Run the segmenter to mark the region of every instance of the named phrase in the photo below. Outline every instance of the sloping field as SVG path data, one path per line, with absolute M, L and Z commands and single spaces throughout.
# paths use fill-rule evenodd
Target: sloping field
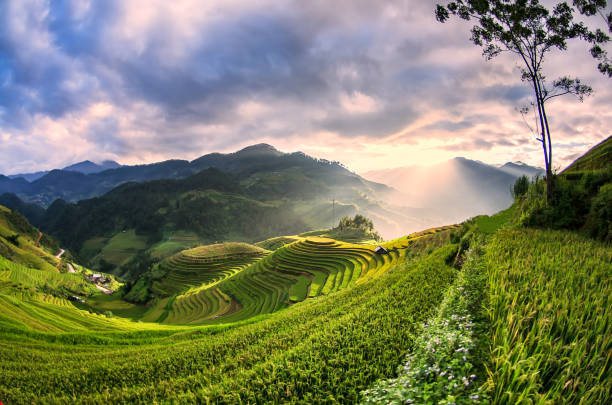
M 96 291 L 91 284 L 87 283 L 80 274 L 60 273 L 53 271 L 49 271 L 30 268 L 10 261 L 0 255 L 0 287 L 8 284 L 22 288 L 36 288 L 57 289 L 62 288 L 75 293 L 86 294 Z
M 361 245 L 339 242 L 332 239 L 313 237 L 303 238 L 280 248 L 247 267 L 236 259 L 236 254 L 220 253 L 224 249 L 221 244 L 189 250 L 174 256 L 161 265 L 173 268 L 161 282 L 153 284 L 154 292 L 163 297 L 170 297 L 161 300 L 143 317 L 143 321 L 177 324 L 234 322 L 277 311 L 307 298 L 330 294 L 358 284 L 381 275 L 395 267 L 404 260 L 407 250 L 420 240 L 437 234 L 441 235 L 440 244 L 445 240 L 442 232 L 453 227 L 443 227 L 425 231 L 382 244 L 389 250 L 388 254 L 379 255 L 374 252 L 377 245 Z M 251 257 L 241 252 L 238 257 L 242 260 Z M 236 246 L 236 253 L 246 247 Z
M 59 250 L 52 251 L 49 246 L 44 246 L 42 242 L 36 245 L 36 241 L 39 231 L 33 227 L 20 215 L 13 212 L 4 206 L 0 206 L 0 256 L 4 256 L 9 258 L 14 262 L 22 264 L 29 267 L 53 271 L 57 271 L 59 260 L 55 256 Z M 41 242 L 48 241 L 46 237 Z M 16 239 L 11 242 L 8 241 L 12 238 Z
M 115 265 L 119 266 L 127 262 L 141 250 L 146 249 L 146 237 L 137 235 L 133 229 L 120 232 L 113 236 L 104 246 L 96 258 L 105 260 Z
M 153 290 L 157 295 L 164 297 L 186 292 L 192 289 L 197 289 L 210 286 L 224 279 L 233 275 L 246 267 L 251 263 L 266 254 L 265 250 L 249 244 L 232 242 L 227 243 L 204 246 L 182 251 L 161 262 L 159 266 L 159 271 L 165 274 L 162 279 L 154 283 Z
M 576 160 L 565 169 L 564 169 L 562 173 L 566 173 L 590 170 L 599 170 L 612 166 L 612 135 L 595 146 L 582 156 Z
M 423 322 L 432 312 L 457 272 L 445 263 L 457 250 L 456 245 L 445 245 L 421 260 L 337 293 L 302 302 L 274 315 L 259 317 L 257 322 L 201 327 L 166 327 L 162 325 L 131 322 L 124 325 L 114 319 L 100 319 L 109 323 L 109 329 L 124 327 L 125 332 L 89 332 L 41 333 L 22 327 L 18 321 L 3 315 L 0 331 L 0 393 L 2 402 L 14 404 L 40 402 L 69 403 L 151 403 L 171 401 L 179 403 L 357 403 L 359 392 L 378 379 L 393 376 L 398 359 L 407 353 Z M 290 250 L 284 258 L 304 267 L 325 268 L 331 274 L 320 284 L 331 291 L 374 271 L 386 261 L 372 257 L 365 251 L 326 240 L 310 240 Z M 267 257 L 256 263 L 267 263 L 280 269 L 253 271 L 254 265 L 220 284 L 233 282 L 239 291 L 239 278 L 247 276 L 262 287 L 241 292 L 254 291 L 253 302 L 262 304 L 253 314 L 271 310 L 284 282 L 294 276 Z M 297 263 L 300 259 L 314 251 L 319 255 L 321 263 Z M 58 328 L 70 331 L 69 320 L 55 319 Z M 258 300 L 260 289 L 266 291 L 270 301 Z M 339 249 L 343 249 L 348 257 L 340 261 Z M 274 274 L 272 278 L 264 277 L 264 271 Z M 423 252 L 436 247 L 423 245 Z M 341 270 L 338 263 L 344 264 L 348 269 Z
M 612 292 L 612 251 L 609 244 L 600 243 L 567 231 L 547 231 L 527 229 L 509 229 L 498 232 L 493 239 L 486 256 L 490 284 L 491 351 L 489 386 L 493 403 L 609 404 L 612 400 L 612 380 L 610 373 L 612 350 L 612 315 L 610 311 Z

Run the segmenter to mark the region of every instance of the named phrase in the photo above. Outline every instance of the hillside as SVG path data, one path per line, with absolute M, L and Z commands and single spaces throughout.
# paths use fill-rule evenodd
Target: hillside
M 565 169 L 564 169 L 562 173 L 568 173 L 589 170 L 598 170 L 608 168 L 612 166 L 612 135 L 592 148 L 585 154 L 577 159 Z
M 60 252 L 60 248 L 56 241 L 43 234 L 33 227 L 29 223 L 24 217 L 17 212 L 0 205 L 0 256 L 18 264 L 37 269 L 59 272 L 60 260 L 55 256 Z
M 229 155 L 207 155 L 194 164 L 202 165 L 217 164 L 230 172 L 210 168 L 183 179 L 158 180 L 142 183 L 126 182 L 102 196 L 73 203 L 57 200 L 45 210 L 20 200 L 15 194 L 0 195 L 0 202 L 24 213 L 35 224 L 58 239 L 85 263 L 93 268 L 133 278 L 153 262 L 196 244 L 206 244 L 222 241 L 243 241 L 252 242 L 284 234 L 295 234 L 311 230 L 330 228 L 341 217 L 361 214 L 372 218 L 377 231 L 389 240 L 411 230 L 422 229 L 425 222 L 418 211 L 388 205 L 382 199 L 392 191 L 389 187 L 365 180 L 335 163 L 314 159 L 302 154 L 284 154 L 266 145 L 257 145 Z M 103 172 L 108 173 L 129 168 L 123 167 Z M 71 173 L 77 177 L 83 174 Z
M 571 404 L 585 399 L 592 403 L 606 403 L 612 383 L 606 373 L 605 349 L 612 331 L 606 301 L 611 291 L 610 250 L 591 240 L 567 233 L 508 228 L 514 214 L 510 211 L 493 217 L 481 217 L 450 232 L 424 232 L 389 243 L 390 257 L 372 255 L 368 246 L 347 244 L 314 237 L 297 241 L 263 257 L 246 269 L 230 272 L 226 279 L 205 289 L 188 291 L 142 314 L 142 320 L 157 316 L 161 323 L 133 322 L 116 315 L 110 317 L 88 313 L 66 301 L 38 300 L 31 296 L 0 293 L 0 389 L 6 402 L 67 401 L 77 394 L 82 402 L 161 402 L 171 400 L 182 402 L 320 402 L 332 396 L 339 402 L 386 402 L 378 395 L 403 395 L 393 378 L 397 366 L 410 371 L 401 361 L 411 352 L 411 368 L 421 364 L 420 347 L 427 342 L 436 349 L 435 365 L 447 365 L 457 379 L 468 378 L 469 385 L 439 385 L 448 376 L 435 374 L 425 382 L 416 373 L 398 376 L 422 388 L 409 394 L 441 398 L 451 395 L 462 398 L 478 395 L 477 403 L 515 402 L 520 395 L 535 399 L 545 397 Z M 260 253 L 245 245 L 199 248 L 179 255 L 197 266 L 230 253 Z M 478 314 L 484 289 L 483 277 L 491 281 L 487 315 Z M 456 263 L 465 244 L 476 249 L 461 266 Z M 477 343 L 490 332 L 491 352 Z M 469 356 L 468 361 L 450 362 L 449 353 Z M 171 271 L 185 269 L 183 260 L 175 260 Z M 120 305 L 115 299 L 96 303 L 114 308 Z M 490 241 L 481 240 L 480 226 L 492 235 Z M 483 358 L 493 366 L 488 376 L 482 367 Z M 575 268 L 572 272 L 556 272 L 557 265 Z M 464 318 L 474 328 L 457 329 Z M 573 359 L 571 371 L 559 359 Z M 589 317 L 581 316 L 585 302 L 589 305 Z M 291 300 L 307 296 L 312 298 L 291 304 Z M 529 378 L 512 380 L 513 372 Z M 577 283 L 586 283 L 587 289 L 571 287 Z M 201 293 L 213 289 L 219 293 L 207 296 Z M 62 384 L 46 384 L 42 381 L 66 381 Z M 539 304 L 535 319 L 531 308 Z M 457 336 L 448 342 L 442 336 Z M 203 322 L 217 325 L 196 326 Z
M 172 160 L 144 165 L 115 167 L 112 163 L 100 166 L 87 161 L 59 170 L 53 170 L 30 183 L 22 178 L 11 179 L 5 176 L 0 177 L 0 194 L 7 192 L 17 194 L 23 201 L 36 203 L 46 207 L 58 198 L 69 202 L 73 202 L 102 195 L 121 184 L 129 182 L 143 182 L 160 179 L 179 179 L 186 178 L 208 168 L 215 168 L 227 173 L 238 174 L 245 178 L 257 173 L 268 173 L 268 182 L 259 182 L 265 186 L 259 189 L 259 193 L 267 193 L 271 187 L 291 186 L 290 182 L 277 183 L 274 177 L 276 173 L 292 168 L 297 168 L 306 173 L 306 177 L 318 180 L 328 179 L 328 186 L 357 186 L 368 188 L 377 192 L 383 192 L 387 190 L 385 186 L 365 181 L 336 163 L 314 159 L 300 152 L 292 153 L 283 153 L 266 144 L 257 144 L 229 154 L 214 153 L 203 156 L 190 162 L 183 160 Z M 300 191 L 293 187 L 293 193 Z
M 64 167 L 62 171 L 71 171 L 86 174 L 98 173 L 107 170 L 121 167 L 121 165 L 115 161 L 109 160 L 104 161 L 99 164 L 87 160 Z M 21 178 L 31 183 L 49 173 L 51 171 L 38 171 L 40 172 L 28 173 L 23 173 L 8 175 L 7 177 L 11 179 L 16 179 Z
M 243 243 L 222 243 L 188 248 L 160 261 L 124 289 L 125 298 L 141 297 L 133 302 L 123 300 L 120 293 L 104 294 L 78 274 L 62 274 L 53 269 L 34 269 L 0 257 L 0 391 L 3 403 L 70 402 L 77 398 L 84 403 L 116 402 L 243 403 L 403 403 L 407 398 L 416 403 L 568 403 L 609 403 L 612 381 L 608 371 L 612 329 L 609 298 L 612 294 L 611 250 L 609 244 L 572 230 L 533 229 L 525 226 L 525 203 L 542 197 L 540 180 L 517 198 L 511 207 L 492 216 L 480 216 L 458 225 L 426 230 L 379 244 L 386 249 L 377 253 L 378 244 L 353 244 L 311 234 L 274 237 L 259 243 L 267 249 Z M 603 169 L 558 182 L 558 190 L 585 189 L 584 178 L 605 182 L 594 188 L 593 204 L 609 183 Z M 215 170 L 208 171 L 208 185 L 232 185 Z M 116 244 L 134 243 L 137 234 L 126 230 Z M 7 216 L 5 228 L 14 233 L 17 221 Z M 84 297 L 83 303 L 66 299 L 71 293 Z M 185 234 L 178 234 L 185 241 L 195 241 Z

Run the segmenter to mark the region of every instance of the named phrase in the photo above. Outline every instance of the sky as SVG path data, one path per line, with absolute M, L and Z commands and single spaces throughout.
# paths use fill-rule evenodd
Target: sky
M 256 143 L 266 142 L 285 152 L 302 151 L 313 156 L 338 161 L 357 172 L 394 167 L 432 164 L 460 156 L 495 164 L 518 160 L 543 167 L 543 151 L 517 110 L 532 100 L 530 88 L 519 80 L 518 61 L 507 54 L 487 62 L 469 39 L 470 23 L 455 21 L 439 24 L 434 17 L 435 1 L 308 0 L 259 1 L 217 0 L 119 0 L 87 1 L 1 0 L 0 11 L 0 173 L 11 174 L 58 168 L 87 159 L 94 161 L 112 159 L 124 164 L 139 164 L 171 159 L 193 159 L 210 152 L 232 152 Z M 582 103 L 570 96 L 549 102 L 548 110 L 553 140 L 553 167 L 562 168 L 593 145 L 612 134 L 612 80 L 599 73 L 584 44 L 571 42 L 567 52 L 550 54 L 545 69 L 551 79 L 563 75 L 576 75 L 596 89 L 594 94 Z

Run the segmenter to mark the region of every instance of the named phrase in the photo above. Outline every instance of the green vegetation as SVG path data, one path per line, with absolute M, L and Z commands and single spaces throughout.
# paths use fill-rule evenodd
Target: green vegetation
M 266 240 L 255 243 L 255 245 L 264 249 L 272 251 L 291 243 L 303 239 L 299 236 L 282 236 L 267 239 Z
M 335 239 L 357 243 L 359 242 L 368 241 L 378 242 L 382 240 L 381 236 L 374 230 L 373 222 L 369 219 L 361 215 L 357 214 L 354 218 L 344 217 L 339 221 L 338 226 L 330 230 L 327 236 Z
M 134 257 L 139 251 L 143 250 L 147 246 L 145 237 L 136 235 L 135 230 L 131 229 L 118 233 L 107 241 L 105 243 L 98 256 L 98 260 L 102 260 L 113 265 L 106 270 L 111 270 L 115 267 L 120 267 Z M 96 256 L 92 261 L 96 262 Z
M 417 338 L 414 346 L 403 365 L 397 369 L 398 378 L 378 382 L 373 388 L 363 392 L 363 403 L 458 403 L 488 403 L 487 395 L 479 387 L 485 379 L 486 375 L 483 365 L 488 341 L 486 334 L 488 326 L 484 309 L 487 297 L 485 270 L 479 252 L 472 250 L 456 281 L 446 293 L 437 314 L 423 326 L 423 331 Z M 429 258 L 421 262 L 426 264 Z
M 419 247 L 412 249 L 413 243 L 425 237 L 431 237 L 430 248 L 442 245 L 448 241 L 448 227 L 442 227 L 382 244 L 390 251 L 385 255 L 374 254 L 375 245 L 357 245 L 318 237 L 300 238 L 264 257 L 266 251 L 252 245 L 233 243 L 220 244 L 201 247 L 181 252 L 162 262 L 135 284 L 125 298 L 133 302 L 149 302 L 150 310 L 140 319 L 144 321 L 179 324 L 235 322 L 278 311 L 304 299 L 328 294 L 345 289 L 381 275 L 404 261 L 408 250 L 420 251 Z M 447 235 L 434 238 L 438 233 Z
M 612 382 L 609 372 L 612 341 L 612 316 L 609 311 L 612 294 L 612 251 L 608 246 L 568 232 L 521 229 L 501 230 L 492 240 L 485 256 L 489 281 L 491 334 L 492 346 L 488 387 L 494 403 L 518 403 L 523 402 L 576 404 L 581 403 L 602 404 L 611 402 Z
M 408 264 L 394 272 L 387 272 L 369 282 L 314 300 L 307 300 L 275 315 L 242 325 L 199 328 L 164 329 L 161 325 L 133 323 L 96 315 L 86 316 L 95 329 L 106 323 L 108 330 L 123 328 L 124 332 L 103 333 L 93 332 L 74 332 L 70 334 L 41 334 L 23 329 L 14 321 L 7 319 L 12 327 L 0 329 L 0 392 L 7 403 L 42 401 L 69 402 L 76 398 L 83 402 L 154 402 L 172 399 L 178 402 L 234 403 L 239 402 L 356 402 L 361 391 L 378 378 L 392 376 L 396 359 L 406 354 L 425 319 L 429 316 L 454 276 L 455 270 L 445 265 L 444 260 L 453 246 L 434 251 L 427 265 Z M 68 341 L 72 342 L 69 351 L 64 344 Z M 37 360 L 24 362 L 24 358 Z
M 612 181 L 612 168 L 602 170 L 582 172 L 571 172 L 555 177 L 552 195 L 549 203 L 546 203 L 544 182 L 540 180 L 530 183 L 527 192 L 519 198 L 518 207 L 520 214 L 520 223 L 527 226 L 577 230 L 583 231 L 602 240 L 612 240 L 612 212 L 609 208 L 612 197 L 609 192 Z
M 612 166 L 612 135 L 588 151 L 587 153 L 576 160 L 563 171 L 564 175 L 573 172 L 599 170 L 609 168 Z
M 572 172 L 557 178 L 553 203 L 547 205 L 542 182 L 519 184 L 514 206 L 491 216 L 478 216 L 459 225 L 430 229 L 385 242 L 365 244 L 364 236 L 372 227 L 358 217 L 343 220 L 338 228 L 265 239 L 256 246 L 245 243 L 221 243 L 192 247 L 200 239 L 195 232 L 169 233 L 155 245 L 132 230 L 115 234 L 110 243 L 90 239 L 82 248 L 102 252 L 144 273 L 135 281 L 126 283 L 119 294 L 104 294 L 84 277 L 92 271 L 78 266 L 76 274 L 60 273 L 54 266 L 37 268 L 16 261 L 33 254 L 47 264 L 48 247 L 36 245 L 37 230 L 0 207 L 0 240 L 13 256 L 0 255 L 0 400 L 7 403 L 132 403 L 457 403 L 611 403 L 612 383 L 610 376 L 612 269 L 612 251 L 607 239 L 612 191 L 608 170 Z M 351 243 L 327 237 L 333 233 L 349 238 L 355 230 L 363 233 Z M 126 257 L 144 246 L 153 246 L 157 262 L 140 252 Z M 581 206 L 561 211 L 564 203 L 578 197 L 584 199 Z M 189 247 L 167 257 L 178 245 Z M 380 243 L 388 252 L 374 252 Z M 121 285 L 111 278 L 113 290 Z M 543 226 L 565 227 L 551 231 Z

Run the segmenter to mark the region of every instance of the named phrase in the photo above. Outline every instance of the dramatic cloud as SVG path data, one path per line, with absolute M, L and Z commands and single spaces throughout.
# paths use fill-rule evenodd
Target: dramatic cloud
M 6 0 L 0 3 L 0 173 L 7 174 L 60 167 L 84 159 L 114 159 L 124 163 L 140 163 L 171 158 L 190 159 L 212 151 L 233 151 L 252 143 L 268 142 L 285 151 L 299 150 L 321 157 L 341 161 L 358 171 L 415 163 L 433 163 L 459 155 L 496 163 L 517 159 L 540 165 L 541 151 L 516 108 L 530 103 L 530 89 L 520 81 L 515 60 L 504 56 L 487 63 L 469 40 L 469 25 L 456 21 L 441 25 L 433 17 L 434 2 L 343 0 L 331 3 L 322 1 L 207 1 L 185 0 L 166 1 Z M 550 58 L 550 77 L 567 73 L 579 75 L 594 86 L 596 94 L 582 104 L 568 98 L 550 104 L 550 117 L 555 145 L 560 151 L 556 164 L 561 165 L 609 134 L 612 122 L 610 81 L 597 72 L 583 45 L 572 45 L 567 53 Z

